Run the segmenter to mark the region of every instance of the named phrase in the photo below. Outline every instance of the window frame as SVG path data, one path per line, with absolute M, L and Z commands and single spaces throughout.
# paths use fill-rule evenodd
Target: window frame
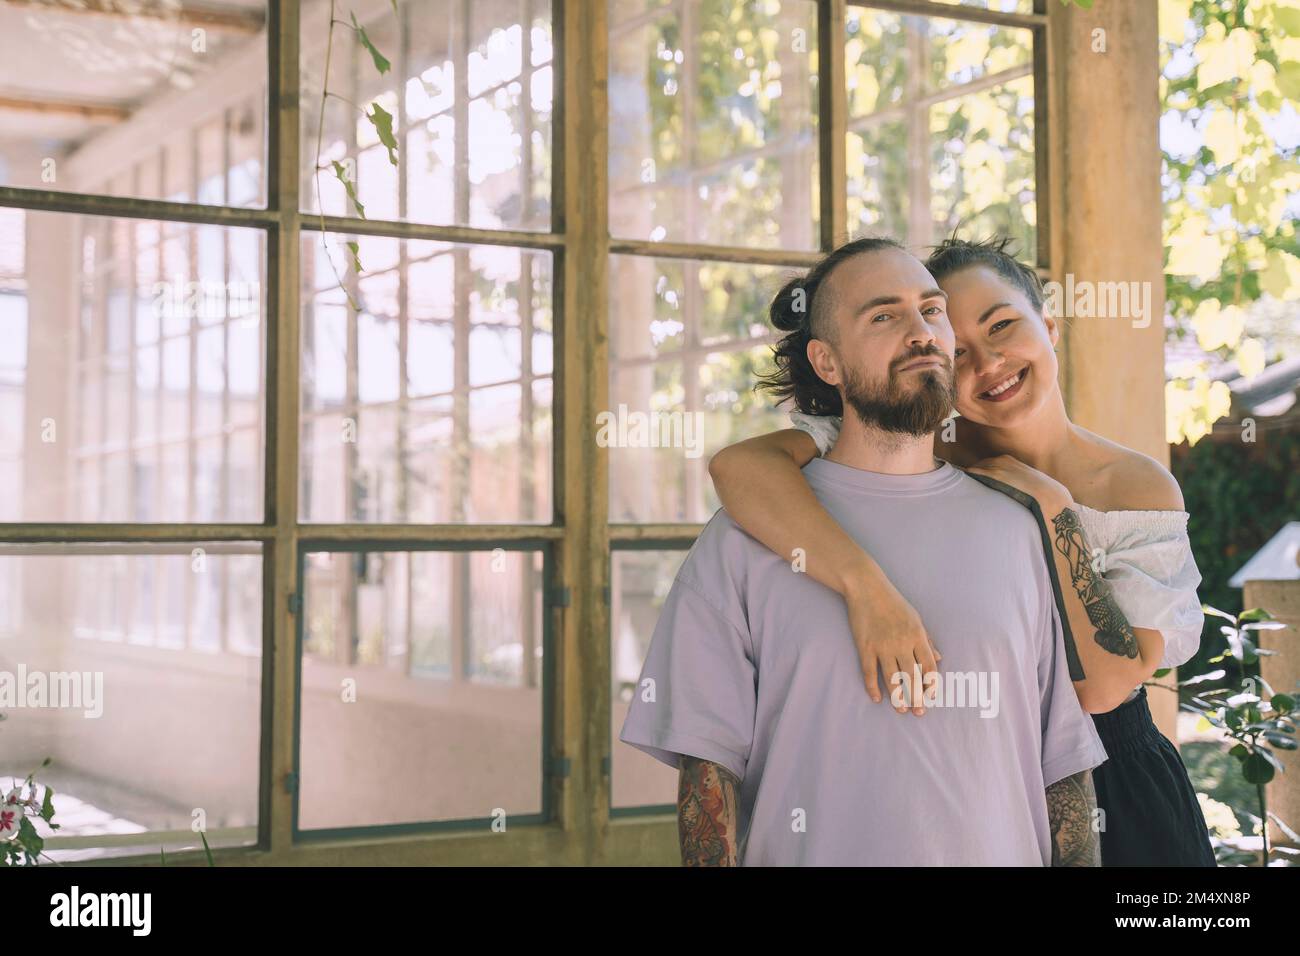
M 847 238 L 845 60 L 843 39 L 848 0 L 817 0 L 819 216 L 817 253 L 612 239 L 608 230 L 608 10 L 605 0 L 551 0 L 555 96 L 552 115 L 551 230 L 501 230 L 315 215 L 301 210 L 300 4 L 267 0 L 266 208 L 244 208 L 0 186 L 0 208 L 257 228 L 265 235 L 264 513 L 262 522 L 174 523 L 0 523 L 0 544 L 256 542 L 262 546 L 262 678 L 257 839 L 254 845 L 213 851 L 221 863 L 302 864 L 506 864 L 675 863 L 675 816 L 663 807 L 611 812 L 610 573 L 612 550 L 689 548 L 703 524 L 626 524 L 609 522 L 609 454 L 594 441 L 595 415 L 609 407 L 609 265 L 611 254 L 806 267 Z M 304 523 L 299 520 L 300 369 L 302 236 L 321 232 L 507 246 L 549 252 L 553 258 L 552 519 L 549 524 L 432 524 Z M 511 824 L 508 839 L 478 823 L 470 830 L 462 822 L 400 825 L 306 835 L 297 830 L 302 570 L 306 551 L 494 549 L 543 552 L 543 814 Z M 1038 266 L 1046 274 L 1061 199 L 1049 178 L 1050 113 L 1049 0 L 1034 0 L 1032 14 L 1006 13 L 927 0 L 851 0 L 854 7 L 1032 30 Z M 152 841 L 121 862 L 153 860 Z M 203 852 L 175 854 L 177 862 L 203 862 Z

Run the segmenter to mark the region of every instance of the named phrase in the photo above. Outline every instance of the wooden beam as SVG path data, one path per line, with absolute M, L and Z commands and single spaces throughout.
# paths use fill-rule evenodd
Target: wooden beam
M 0 186 L 0 206 L 36 212 L 55 212 L 85 215 L 226 226 L 261 227 L 274 226 L 277 217 L 270 210 L 205 205 L 116 196 L 106 196 Z M 139 189 L 161 189 L 157 184 L 144 184 Z
M 845 48 L 844 39 L 847 10 L 845 0 L 823 0 L 818 6 L 818 31 L 816 40 L 818 53 L 820 248 L 827 253 L 848 240 L 846 151 L 847 123 L 847 102 Z
M 74 2 L 51 3 L 47 0 L 0 0 L 5 6 L 33 8 L 44 14 L 50 13 L 100 16 L 120 19 L 169 21 L 187 27 L 202 27 L 237 33 L 255 34 L 263 28 L 265 21 L 262 11 L 256 8 L 231 7 L 203 4 L 163 4 L 155 1 L 133 5 L 130 10 L 121 5 L 119 0 L 78 0 Z
M 566 243 L 556 275 L 555 521 L 566 529 L 557 554 L 558 584 L 571 590 L 568 606 L 559 608 L 552 666 L 554 711 L 549 756 L 570 759 L 570 774 L 552 779 L 552 801 L 565 831 L 573 837 L 556 863 L 590 863 L 599 858 L 608 824 L 611 785 L 606 769 L 610 746 L 610 648 L 608 607 L 604 598 L 609 576 L 608 505 L 608 452 L 594 441 L 595 415 L 608 407 L 609 384 L 608 97 L 608 28 L 605 2 L 557 4 L 555 30 L 561 93 L 555 111 L 553 206 Z
M 103 122 L 122 122 L 130 117 L 131 111 L 123 106 L 100 104 L 92 104 L 68 101 L 28 99 L 9 96 L 0 96 L 0 110 L 27 113 L 45 116 L 68 116 L 90 121 Z
M 903 15 L 912 15 L 953 20 L 981 22 L 996 25 L 1027 27 L 1046 25 L 1047 15 L 1040 11 L 1029 13 L 1009 13 L 961 4 L 944 3 L 933 0 L 851 0 L 853 6 L 880 10 Z
M 263 660 L 259 800 L 259 845 L 277 854 L 291 851 L 300 779 L 297 772 L 298 747 L 299 637 L 301 601 L 292 606 L 290 598 L 302 595 L 298 574 L 298 499 L 300 380 L 299 376 L 301 260 L 300 211 L 300 32 L 298 3 L 271 3 L 268 54 L 269 95 L 267 181 L 268 210 L 276 219 L 268 233 L 266 350 L 264 520 L 275 529 L 273 541 L 263 559 Z
M 696 244 L 623 239 L 611 240 L 609 251 L 615 254 L 624 254 L 672 259 L 681 259 L 762 265 L 785 266 L 799 268 L 813 266 L 821 257 L 820 253 Z
M 1163 215 L 1159 137 L 1159 52 L 1157 14 L 1155 4 L 1098 4 L 1091 10 L 1048 3 L 1053 156 L 1048 165 L 1052 175 L 1051 273 L 1054 281 L 1147 283 L 1151 291 L 1149 324 L 1140 328 L 1131 317 L 1067 318 L 1063 321 L 1063 387 L 1068 415 L 1077 424 L 1168 464 L 1164 417 L 1164 326 Z M 1176 740 L 1176 694 L 1151 694 L 1150 705 L 1156 724 L 1166 736 Z M 1105 52 L 1093 52 L 1094 30 L 1104 30 L 1109 42 Z

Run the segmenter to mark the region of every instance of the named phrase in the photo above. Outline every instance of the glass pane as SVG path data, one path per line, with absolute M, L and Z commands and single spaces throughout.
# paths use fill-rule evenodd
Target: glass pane
M 304 572 L 304 648 L 302 666 L 300 829 L 310 830 L 435 821 L 487 819 L 503 811 L 508 818 L 541 813 L 543 622 L 541 553 L 497 550 L 481 552 L 376 552 L 307 554 Z M 354 791 L 360 782 L 365 800 L 341 800 L 338 795 Z
M 10 80 L 0 111 L 0 185 L 249 207 L 264 207 L 266 142 L 264 112 L 267 90 L 266 0 L 243 0 L 201 12 L 181 3 L 39 4 L 0 4 L 0 35 L 5 38 L 5 73 Z
M 687 551 L 636 551 L 612 552 L 611 610 L 612 638 L 611 740 L 613 744 L 611 764 L 611 807 L 677 804 L 678 773 L 639 750 L 621 743 L 618 737 L 631 703 L 660 611 Z
M 1005 234 L 1018 239 L 1023 254 L 1032 256 L 1036 247 L 1032 38 L 1030 30 L 850 8 L 847 21 L 846 65 L 849 130 L 846 161 L 850 234 L 889 234 L 914 247 L 930 246 L 960 228 L 963 235 Z
M 552 254 L 509 247 L 363 237 L 355 239 L 363 273 L 358 277 L 342 235 L 304 235 L 303 256 L 301 515 L 304 522 L 550 522 L 551 514 Z
M 610 287 L 619 291 L 610 316 L 611 407 L 597 421 L 597 442 L 610 448 L 610 520 L 617 522 L 704 522 L 719 506 L 706 468 L 710 454 L 729 443 L 788 424 L 766 396 L 753 391 L 759 375 L 771 369 L 771 346 L 779 336 L 764 320 L 771 298 L 792 270 L 741 264 L 612 255 Z
M 935 0 L 935 2 L 976 7 L 997 12 L 1006 12 L 1024 14 L 1033 13 L 1032 0 Z
M 33 820 L 51 858 L 61 861 L 201 848 L 193 823 L 200 822 L 212 847 L 247 845 L 256 841 L 260 746 L 262 559 L 260 544 L 245 542 L 195 542 L 174 545 L 54 544 L 0 546 L 0 676 L 3 746 L 0 750 L 0 779 L 21 781 L 35 769 L 37 782 L 52 787 L 57 833 Z
M 621 0 L 610 5 L 609 99 L 610 119 L 610 233 L 623 238 L 809 250 L 817 247 L 818 193 L 816 54 L 816 3 L 805 0 L 770 0 L 766 3 L 737 5 L 726 0 L 687 0 L 670 8 Z
M 0 359 L 0 521 L 163 522 L 262 520 L 263 312 L 264 237 L 261 230 L 11 210 L 0 223 L 0 332 L 6 345 Z
M 430 0 L 399 0 L 396 12 L 390 4 L 374 4 L 357 20 L 381 61 L 377 62 L 350 26 L 334 26 L 323 134 L 320 127 L 330 6 L 303 8 L 302 35 L 303 209 L 342 217 L 359 215 L 342 180 L 353 186 L 366 218 L 547 231 L 551 228 L 550 198 L 554 86 L 551 0 L 474 0 L 473 4 Z

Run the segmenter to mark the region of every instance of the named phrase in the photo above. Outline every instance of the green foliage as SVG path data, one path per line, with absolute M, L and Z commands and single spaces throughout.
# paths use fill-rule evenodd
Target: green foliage
M 44 840 L 37 831 L 32 818 L 40 818 L 52 831 L 60 829 L 61 824 L 54 824 L 53 788 L 45 786 L 43 798 L 37 800 L 36 795 L 41 786 L 35 782 L 36 771 L 32 771 L 25 779 L 22 785 L 0 795 L 0 811 L 17 814 L 18 830 L 16 837 L 0 842 L 0 866 L 35 866 L 44 850 Z M 51 758 L 47 757 L 37 770 L 50 766 Z
M 382 55 L 369 38 L 364 28 L 358 24 L 354 13 L 350 13 L 352 24 L 359 41 L 370 54 L 377 72 L 382 75 L 388 72 L 391 66 L 390 62 Z M 393 11 L 396 15 L 396 6 Z
M 335 24 L 348 25 L 335 17 L 336 0 L 331 0 L 329 7 L 329 26 L 325 57 L 324 81 L 322 86 L 315 152 L 315 174 L 317 182 L 317 201 L 319 206 L 319 176 L 322 168 L 321 157 L 322 138 L 324 133 L 326 104 L 331 94 L 328 87 Z M 398 166 L 397 152 L 398 145 L 392 129 L 393 117 L 377 102 L 371 102 L 369 112 L 353 105 L 370 121 L 393 166 Z M 375 46 L 364 28 L 358 22 L 354 13 L 350 12 L 351 26 L 359 42 L 369 53 L 378 73 L 384 76 L 391 68 L 391 64 Z M 337 161 L 331 161 L 330 166 L 335 177 L 342 185 L 358 216 L 365 220 L 365 209 L 358 197 L 355 184 L 348 176 L 346 167 Z M 327 250 L 326 259 L 334 273 L 339 286 L 353 311 L 360 311 L 361 307 L 340 274 L 334 260 Z M 345 243 L 349 263 L 358 276 L 363 270 L 359 255 L 359 244 L 353 240 Z M 398 16 L 397 0 L 391 0 L 394 17 Z M 321 208 L 322 243 L 324 243 L 324 212 Z
M 1169 335 L 1174 339 L 1195 336 L 1201 349 L 1237 363 L 1245 376 L 1257 373 L 1280 343 L 1253 338 L 1243 310 L 1266 294 L 1291 301 L 1300 286 L 1300 249 L 1290 203 L 1300 186 L 1300 169 L 1294 137 L 1288 143 L 1278 134 L 1294 123 L 1300 94 L 1300 0 L 1160 0 L 1165 218 L 1167 303 L 1174 322 Z M 1168 440 L 1196 443 L 1228 409 L 1226 388 L 1211 385 L 1205 362 L 1179 372 L 1166 388 Z M 1179 147 L 1193 140 L 1199 144 L 1186 152 Z
M 355 189 L 355 185 L 348 177 L 345 167 L 337 161 L 331 161 L 331 165 L 336 178 L 343 186 L 357 213 L 360 218 L 366 218 L 364 207 L 358 198 Z
M 1241 610 L 1242 591 L 1227 584 L 1233 574 L 1295 515 L 1295 502 L 1300 501 L 1300 432 L 1261 432 L 1256 443 L 1216 440 L 1204 441 L 1189 449 L 1185 444 L 1174 448 L 1170 467 L 1182 489 L 1186 510 L 1190 513 L 1188 531 L 1197 565 L 1203 580 L 1198 592 L 1205 603 L 1230 611 Z M 1200 673 L 1227 645 L 1212 617 L 1207 623 L 1198 655 L 1182 667 L 1184 673 Z M 1234 661 L 1224 662 L 1231 680 L 1241 678 Z
M 1257 633 L 1263 630 L 1282 630 L 1286 626 L 1277 621 L 1264 609 L 1251 609 L 1234 616 L 1208 605 L 1203 605 L 1207 618 L 1229 621 L 1221 627 L 1228 649 L 1208 661 L 1212 665 L 1231 659 L 1245 676 L 1234 686 L 1210 687 L 1223 672 L 1198 675 L 1178 684 L 1183 697 L 1180 707 L 1199 716 L 1204 725 L 1217 728 L 1225 741 L 1232 744 L 1226 754 L 1236 760 L 1241 779 L 1254 790 L 1259 822 L 1271 818 L 1290 833 L 1288 826 L 1267 810 L 1265 787 L 1284 766 L 1273 750 L 1293 751 L 1297 750 L 1294 697 L 1286 693 L 1276 693 L 1258 673 L 1259 657 L 1277 653 L 1257 645 Z M 1264 841 L 1259 865 L 1268 865 L 1270 851 L 1266 827 L 1260 826 Z
M 398 145 L 395 138 L 392 126 L 394 117 L 376 102 L 372 102 L 371 107 L 371 112 L 366 115 L 374 127 L 379 139 L 386 149 L 391 165 L 398 166 L 397 153 Z

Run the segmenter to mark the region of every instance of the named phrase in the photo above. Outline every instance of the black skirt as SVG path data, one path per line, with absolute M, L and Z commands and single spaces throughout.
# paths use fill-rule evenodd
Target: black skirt
M 1102 866 L 1212 867 L 1216 865 L 1205 820 L 1181 757 L 1173 744 L 1157 730 L 1149 709 L 1145 686 L 1138 696 L 1110 712 L 1092 717 L 1109 759 L 1092 771 L 1099 808 L 1104 810 L 1101 850 Z

